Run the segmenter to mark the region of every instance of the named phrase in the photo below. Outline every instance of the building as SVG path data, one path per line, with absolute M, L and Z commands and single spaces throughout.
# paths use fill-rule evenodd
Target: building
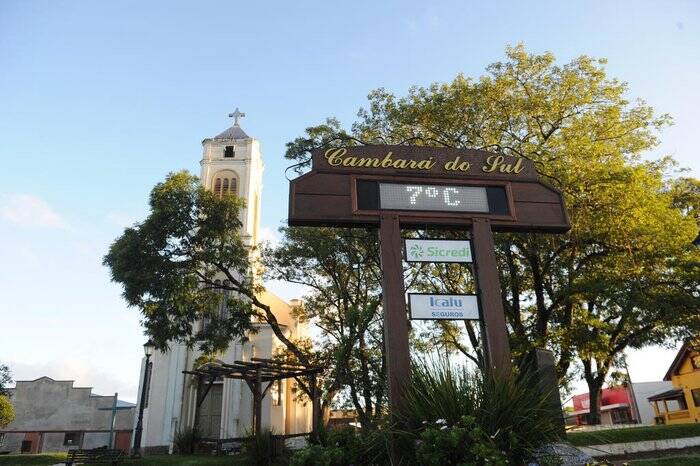
M 115 399 L 115 395 L 111 396 L 93 395 L 91 387 L 74 387 L 74 381 L 60 381 L 45 377 L 30 381 L 16 381 L 16 388 L 10 389 L 11 401 L 15 409 L 16 419 L 0 432 L 0 451 L 18 453 L 33 453 L 65 451 L 71 448 L 94 448 L 111 445 L 128 452 L 134 419 L 135 405 Z M 110 434 L 112 427 L 112 413 L 115 406 L 114 429 L 110 443 Z
M 191 375 L 182 374 L 186 370 L 192 370 L 201 352 L 174 342 L 166 353 L 157 352 L 151 357 L 149 370 L 145 371 L 145 358 L 142 363 L 139 397 L 144 383 L 144 374 L 148 374 L 141 445 L 147 453 L 173 451 L 175 435 L 196 426 L 201 436 L 210 439 L 230 439 L 244 436 L 252 427 L 253 405 L 252 393 L 244 381 L 227 379 L 216 381 L 197 408 L 198 388 Z M 246 200 L 246 206 L 241 212 L 242 229 L 241 234 L 245 244 L 252 246 L 259 242 L 259 234 L 263 165 L 259 141 L 248 136 L 239 125 L 239 118 L 244 115 L 236 109 L 233 126 L 212 138 L 204 139 L 200 178 L 203 185 L 217 194 L 234 193 Z M 292 379 L 274 383 L 267 392 L 262 404 L 262 428 L 268 427 L 280 434 L 308 433 L 311 428 L 311 403 L 299 400 Z M 251 357 L 270 358 L 281 344 L 266 323 L 257 323 L 258 332 L 251 335 L 247 341 L 234 341 L 224 353 L 216 356 L 220 362 L 232 364 L 235 360 L 250 361 Z M 291 314 L 292 307 L 301 303 L 287 303 L 270 292 L 263 292 L 259 300 L 269 305 L 289 338 L 307 337 L 307 325 L 297 321 Z
M 600 417 L 601 425 L 632 424 L 653 424 L 655 415 L 647 401 L 647 396 L 671 388 L 670 382 L 657 381 L 659 382 L 649 382 L 633 383 L 631 387 L 626 385 L 603 389 L 600 398 Z M 590 402 L 589 393 L 574 395 L 573 400 L 573 411 L 564 414 L 577 425 L 589 425 Z
M 670 381 L 673 388 L 647 398 L 654 408 L 656 424 L 674 424 L 700 422 L 700 343 L 687 341 L 680 349 L 664 377 L 664 381 Z

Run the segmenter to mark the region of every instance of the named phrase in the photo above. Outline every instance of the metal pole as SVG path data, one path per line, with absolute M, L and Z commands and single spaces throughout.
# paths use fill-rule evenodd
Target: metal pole
M 627 375 L 627 379 L 629 386 L 629 393 L 633 408 L 632 412 L 635 418 L 636 423 L 640 424 L 642 423 L 641 416 L 634 389 L 626 359 L 626 354 L 623 353 L 623 362 Z
M 140 400 L 138 419 L 134 434 L 133 455 L 137 455 L 140 456 L 141 443 L 143 426 L 143 416 L 145 405 L 145 401 L 147 386 L 149 382 L 150 375 L 149 366 L 150 355 L 146 355 L 146 358 L 144 368 L 144 375 Z
M 115 392 L 114 397 L 111 413 L 110 431 L 109 438 L 109 449 L 113 449 L 114 440 L 113 440 L 115 425 L 116 416 L 117 408 L 117 402 L 118 394 L 119 393 Z
M 472 244 L 474 255 L 474 265 L 480 308 L 482 325 L 484 329 L 484 344 L 485 368 L 493 375 L 504 377 L 511 374 L 511 356 L 502 301 L 499 278 L 492 232 L 489 220 L 477 218 L 473 220 L 472 233 Z

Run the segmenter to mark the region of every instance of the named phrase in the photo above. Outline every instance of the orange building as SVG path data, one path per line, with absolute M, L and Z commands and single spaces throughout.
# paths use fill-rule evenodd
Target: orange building
M 700 422 L 700 342 L 696 341 L 695 343 L 687 342 L 682 346 L 666 374 L 664 380 L 672 381 L 673 389 L 648 398 L 655 412 L 655 423 L 660 424 L 674 424 Z

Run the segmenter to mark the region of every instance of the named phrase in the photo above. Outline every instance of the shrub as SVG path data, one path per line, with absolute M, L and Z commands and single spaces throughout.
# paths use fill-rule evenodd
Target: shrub
M 405 463 L 430 466 L 524 464 L 531 458 L 533 450 L 548 442 L 558 440 L 560 434 L 545 397 L 536 389 L 537 385 L 531 377 L 524 375 L 493 379 L 470 372 L 466 367 L 454 367 L 445 362 L 424 362 L 414 365 L 410 382 L 405 386 L 403 412 L 397 413 L 400 426 L 369 431 L 329 430 L 321 435 L 321 443 L 297 452 L 292 459 L 292 466 L 334 466 L 390 464 L 388 457 L 389 435 L 393 436 L 396 450 L 401 452 Z
M 9 397 L 0 394 L 0 428 L 3 428 L 10 424 L 15 418 L 15 414 L 14 409 L 10 401 Z
M 196 426 L 189 428 L 183 428 L 177 431 L 174 437 L 174 446 L 177 453 L 182 454 L 194 454 L 197 446 L 201 439 L 202 438 Z
M 243 449 L 247 456 L 248 464 L 259 466 L 268 466 L 274 464 L 275 461 L 284 455 L 285 451 L 283 438 L 276 436 L 273 430 L 268 429 L 262 429 L 259 435 L 248 433 L 243 444 Z
M 320 437 L 320 444 L 310 446 L 297 452 L 292 456 L 290 466 L 335 466 L 358 465 L 382 465 L 389 464 L 388 447 L 388 437 L 386 431 L 381 430 L 357 431 L 351 428 L 328 428 L 322 430 Z
M 484 456 L 479 461 L 491 460 L 491 445 L 497 452 L 505 452 L 506 457 L 511 463 L 520 464 L 529 459 L 533 450 L 539 446 L 559 438 L 559 429 L 552 419 L 552 413 L 547 404 L 547 398 L 536 389 L 537 383 L 526 374 L 505 378 L 495 379 L 471 372 L 465 367 L 454 367 L 446 362 L 423 361 L 413 366 L 411 383 L 406 386 L 404 408 L 399 417 L 405 427 L 418 436 L 439 422 L 448 431 L 445 435 L 467 436 L 470 441 L 483 446 Z
M 436 466 L 474 464 L 486 464 L 498 466 L 504 466 L 508 464 L 506 454 L 500 451 L 493 439 L 489 437 L 483 429 L 477 425 L 474 418 L 465 416 L 457 425 L 450 427 L 443 425 L 437 425 L 426 428 L 420 435 L 416 450 L 416 459 L 418 464 L 428 466 Z

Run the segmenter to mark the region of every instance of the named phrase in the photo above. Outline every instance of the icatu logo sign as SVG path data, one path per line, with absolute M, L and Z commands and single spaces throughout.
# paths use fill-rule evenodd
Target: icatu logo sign
M 408 262 L 443 262 L 468 263 L 472 262 L 470 242 L 466 240 L 422 240 L 406 239 L 405 244 L 406 258 Z
M 415 294 L 411 293 L 409 296 L 409 306 L 412 319 L 433 319 L 454 320 L 475 319 L 479 319 L 478 302 L 475 295 L 445 295 Z

